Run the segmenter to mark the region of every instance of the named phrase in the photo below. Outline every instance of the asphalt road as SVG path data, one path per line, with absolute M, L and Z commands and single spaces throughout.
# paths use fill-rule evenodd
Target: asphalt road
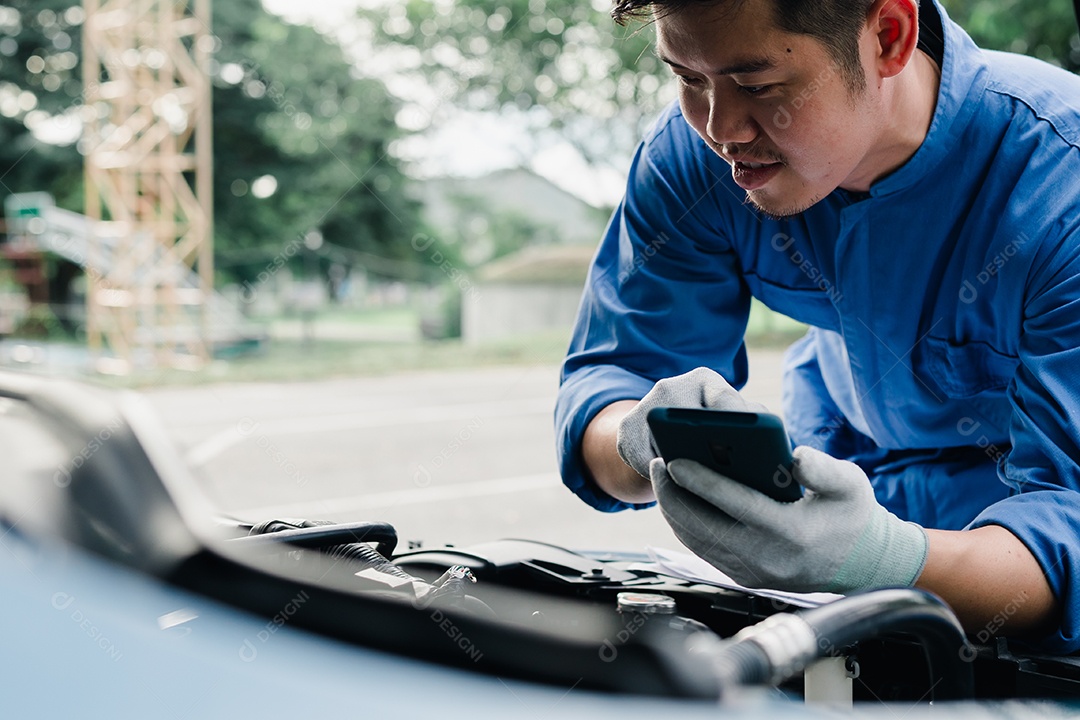
M 223 512 L 252 522 L 275 517 L 345 520 L 381 520 L 394 524 L 402 541 L 422 541 L 426 546 L 451 543 L 461 546 L 507 537 L 529 538 L 576 548 L 640 550 L 649 545 L 682 549 L 657 510 L 603 514 L 585 505 L 562 486 L 556 470 L 552 418 L 559 369 L 553 366 L 525 366 L 296 383 L 239 384 L 156 390 L 145 392 L 195 469 L 209 497 Z M 778 411 L 781 354 L 775 350 L 751 353 L 751 381 L 743 394 Z

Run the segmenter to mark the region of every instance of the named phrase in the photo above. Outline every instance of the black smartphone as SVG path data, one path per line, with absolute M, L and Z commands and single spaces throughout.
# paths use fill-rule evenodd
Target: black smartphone
M 791 445 L 781 420 L 775 414 L 662 407 L 652 409 L 646 417 L 657 448 L 665 462 L 681 458 L 693 460 L 715 471 L 780 501 L 792 502 L 802 497 L 802 487 L 793 479 Z

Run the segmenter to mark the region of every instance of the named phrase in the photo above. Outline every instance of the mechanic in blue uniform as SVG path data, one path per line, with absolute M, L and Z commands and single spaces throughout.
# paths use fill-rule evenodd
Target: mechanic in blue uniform
M 563 374 L 555 421 L 562 478 L 584 501 L 605 512 L 658 505 L 678 537 L 694 552 L 748 586 L 843 591 L 911 584 L 934 592 L 950 603 L 968 630 L 984 640 L 1000 632 L 1028 638 L 1054 653 L 1080 650 L 1080 425 L 1080 78 L 1031 58 L 981 50 L 932 0 L 616 0 L 615 19 L 644 15 L 655 21 L 658 55 L 679 78 L 679 102 L 664 113 L 636 152 L 626 191 L 593 262 Z M 798 503 L 778 503 L 687 460 L 658 460 L 643 415 L 656 405 L 759 410 L 738 395 L 748 373 L 744 336 L 751 296 L 812 328 L 787 354 L 782 409 L 796 452 L 795 478 L 807 491 Z

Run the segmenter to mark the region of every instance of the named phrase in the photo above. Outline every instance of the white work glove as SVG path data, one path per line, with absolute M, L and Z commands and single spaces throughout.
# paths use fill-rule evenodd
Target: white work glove
M 651 479 L 662 513 L 678 538 L 693 552 L 745 586 L 802 592 L 813 591 L 845 592 L 892 586 L 909 586 L 919 577 L 925 563 L 928 544 L 924 528 L 901 520 L 878 504 L 867 476 L 856 464 L 834 458 L 806 445 L 794 450 L 793 478 L 806 489 L 803 498 L 790 503 L 776 501 L 763 494 L 689 460 L 676 460 L 667 466 L 659 458 L 650 465 Z
M 707 368 L 701 367 L 684 374 L 658 381 L 633 410 L 624 417 L 619 426 L 617 436 L 617 451 L 624 462 L 647 479 L 650 475 L 650 462 L 659 456 L 646 420 L 649 411 L 657 407 L 669 407 L 751 412 L 768 412 L 763 405 L 746 401 L 721 375 Z

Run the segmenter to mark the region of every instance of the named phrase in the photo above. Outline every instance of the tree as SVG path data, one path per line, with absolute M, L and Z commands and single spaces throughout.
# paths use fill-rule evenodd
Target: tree
M 5 196 L 11 192 L 47 189 L 64 205 L 81 205 L 81 160 L 73 144 L 50 145 L 35 138 L 31 129 L 56 118 L 56 130 L 62 131 L 75 122 L 74 116 L 81 104 L 82 86 L 78 58 L 79 27 L 82 21 L 82 9 L 69 0 L 13 0 L 0 8 L 0 195 Z
M 608 0 L 506 0 L 497 4 L 484 0 L 411 0 L 376 10 L 361 11 L 361 17 L 371 35 L 374 47 L 397 59 L 397 72 L 425 81 L 442 103 L 469 110 L 502 112 L 521 111 L 538 133 L 549 126 L 575 145 L 590 161 L 601 162 L 613 153 L 625 154 L 672 92 L 666 70 L 651 51 L 652 29 L 620 28 L 611 21 Z M 438 121 L 439 109 L 416 104 L 407 108 L 415 130 L 423 130 L 432 121 Z
M 948 12 L 966 29 L 976 42 L 982 47 L 1028 54 L 1058 65 L 1075 72 L 1080 71 L 1080 35 L 1077 31 L 1077 22 L 1071 0 L 943 0 Z
M 313 229 L 319 229 L 327 241 L 343 247 L 407 261 L 422 261 L 408 243 L 417 230 L 417 205 L 407 196 L 406 180 L 387 148 L 401 133 L 394 121 L 397 105 L 379 80 L 355 77 L 340 48 L 309 26 L 289 25 L 263 11 L 259 0 L 216 3 L 216 33 L 221 41 L 215 87 L 215 199 L 218 204 L 219 237 L 228 234 L 224 247 L 243 248 L 285 245 Z M 273 178 L 277 188 L 271 196 L 258 198 L 258 178 Z

